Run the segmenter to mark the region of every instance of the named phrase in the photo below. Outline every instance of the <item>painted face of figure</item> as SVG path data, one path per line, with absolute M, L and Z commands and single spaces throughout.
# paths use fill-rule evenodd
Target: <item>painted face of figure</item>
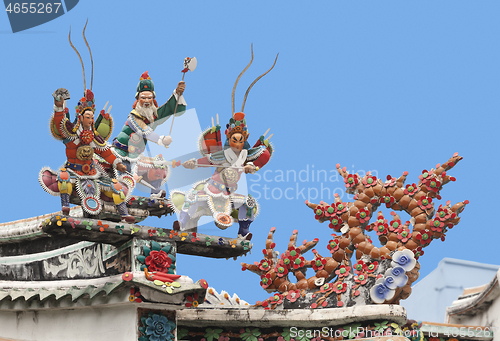
M 166 173 L 165 169 L 157 168 L 153 169 L 150 169 L 147 174 L 147 176 L 148 180 L 152 181 L 156 180 L 163 179 L 166 177 Z
M 82 118 L 82 122 L 83 128 L 87 130 L 91 129 L 92 126 L 94 121 L 94 115 L 92 111 L 91 110 L 87 110 L 83 113 Z
M 143 107 L 147 108 L 153 105 L 153 103 L 154 97 L 152 92 L 148 91 L 144 91 L 139 94 L 139 98 L 138 101 L 140 106 Z
M 240 152 L 243 148 L 245 141 L 245 140 L 242 134 L 238 133 L 236 133 L 230 137 L 229 144 L 230 146 L 233 150 L 234 151 Z

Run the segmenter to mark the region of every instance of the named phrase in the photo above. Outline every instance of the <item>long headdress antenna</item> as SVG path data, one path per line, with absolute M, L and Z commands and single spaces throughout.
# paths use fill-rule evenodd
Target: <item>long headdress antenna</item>
M 250 66 L 252 64 L 254 55 L 253 54 L 253 43 L 251 46 L 251 61 L 239 75 L 236 80 L 232 91 L 232 115 L 234 118 L 235 110 L 235 103 L 234 99 L 235 95 L 235 91 L 240 78 L 246 71 Z
M 268 73 L 273 69 L 276 63 L 279 53 L 278 53 L 275 59 L 274 63 L 271 68 L 256 79 L 254 81 L 249 87 L 246 92 L 244 97 L 242 105 L 241 112 L 243 112 L 247 97 L 251 89 L 255 83 Z
M 82 66 L 83 74 L 84 90 L 84 94 L 86 90 L 85 74 L 84 65 L 81 57 L 79 53 L 75 47 L 72 43 L 71 40 L 71 28 L 70 26 L 69 36 L 69 40 L 70 44 L 77 54 L 80 60 Z
M 88 21 L 88 18 L 85 25 L 85 26 L 83 30 L 83 37 L 86 44 L 88 48 L 90 54 L 91 62 L 91 85 L 90 90 L 92 90 L 93 82 L 93 60 L 91 50 L 89 45 L 85 36 L 85 32 Z

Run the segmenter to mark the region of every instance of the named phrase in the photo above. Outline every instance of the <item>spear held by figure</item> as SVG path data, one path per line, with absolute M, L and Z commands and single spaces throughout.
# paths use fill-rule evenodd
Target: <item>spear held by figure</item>
M 191 57 L 186 57 L 183 62 L 184 68 L 181 72 L 183 73 L 182 80 L 180 81 L 184 81 L 185 74 L 189 71 L 193 71 L 195 70 L 197 65 L 197 61 L 196 57 L 190 58 Z M 175 114 L 177 110 L 178 104 L 178 99 L 177 99 L 174 111 L 174 114 L 172 118 L 171 129 L 170 127 L 169 137 L 171 134 L 175 117 Z

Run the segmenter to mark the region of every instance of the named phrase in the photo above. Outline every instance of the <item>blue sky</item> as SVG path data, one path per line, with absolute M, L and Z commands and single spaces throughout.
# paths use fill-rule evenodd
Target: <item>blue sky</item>
M 71 92 L 70 109 L 83 90 L 82 72 L 79 60 L 67 41 L 69 26 L 73 29 L 73 42 L 83 56 L 90 83 L 90 63 L 81 32 L 88 17 L 87 37 L 94 56 L 94 92 L 98 108 L 111 101 L 116 136 L 132 106 L 139 76 L 147 69 L 155 84 L 158 102 L 164 103 L 181 77 L 182 60 L 187 56 L 197 56 L 199 68 L 187 75 L 185 96 L 189 108 L 194 108 L 202 129 L 210 124 L 210 118 L 218 113 L 224 124 L 231 116 L 231 91 L 236 77 L 250 60 L 250 43 L 254 44 L 254 63 L 242 78 L 236 93 L 236 108 L 240 107 L 245 90 L 254 79 L 272 65 L 276 53 L 280 53 L 275 69 L 257 83 L 249 94 L 245 109 L 252 142 L 270 127 L 276 152 L 270 163 L 255 176 L 247 178 L 250 192 L 259 199 L 263 211 L 252 225 L 254 248 L 251 255 L 237 260 L 194 259 L 191 255 L 179 257 L 178 271 L 196 280 L 204 278 L 219 291 L 223 289 L 253 303 L 269 296 L 260 288 L 258 276 L 241 270 L 240 262 L 259 261 L 268 231 L 274 225 L 277 250 L 284 251 L 293 229 L 299 230 L 299 240 L 319 238 L 318 251 L 326 256 L 330 230 L 326 224 L 318 224 L 304 203 L 305 199 L 329 201 L 326 189 L 344 188 L 336 179 L 312 179 L 313 170 L 332 174 L 337 162 L 351 170 L 397 176 L 408 170 L 408 182 L 416 182 L 421 171 L 447 161 L 456 151 L 465 158 L 449 173 L 458 180 L 444 187 L 441 202 L 470 200 L 460 224 L 448 233 L 446 242 L 433 241 L 421 259 L 421 278 L 432 271 L 444 256 L 498 265 L 496 208 L 497 200 L 495 172 L 499 167 L 498 143 L 500 76 L 500 23 L 498 19 L 500 4 L 496 1 L 280 1 L 150 1 L 146 2 L 81 0 L 74 9 L 56 20 L 23 32 L 11 34 L 6 14 L 0 14 L 3 80 L 0 84 L 4 123 L 0 138 L 3 154 L 2 170 L 1 222 L 31 217 L 59 210 L 59 199 L 46 194 L 38 185 L 37 174 L 43 166 L 58 167 L 65 161 L 64 146 L 50 137 L 48 127 L 53 102 L 51 93 L 62 86 Z M 182 130 L 191 124 L 180 116 L 174 125 L 173 141 L 191 148 Z M 222 232 L 211 225 L 204 225 L 199 232 L 236 236 L 236 225 Z M 145 225 L 171 228 L 174 218 L 148 218 Z M 296 182 L 279 174 L 287 171 L 311 175 L 307 180 Z M 263 186 L 268 186 L 268 200 Z M 323 191 L 323 197 L 314 194 Z

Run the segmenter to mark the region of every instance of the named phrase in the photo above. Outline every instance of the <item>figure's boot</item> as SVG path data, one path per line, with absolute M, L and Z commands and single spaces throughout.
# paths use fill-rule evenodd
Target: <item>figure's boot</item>
M 174 221 L 173 226 L 173 230 L 178 231 L 180 231 L 180 225 L 179 221 L 175 220 L 177 221 Z
M 70 202 L 70 195 L 66 193 L 61 193 L 60 196 L 61 197 L 62 213 L 65 215 L 69 215 L 70 211 L 70 206 L 69 208 Z
M 122 221 L 124 220 L 128 223 L 132 224 L 135 223 L 135 217 L 132 216 L 128 214 L 128 210 L 125 202 L 123 202 L 117 205 L 116 206 L 118 211 L 122 219 Z
M 250 220 L 239 220 L 239 225 L 238 238 L 243 239 L 250 241 L 252 237 L 252 233 L 249 232 L 250 223 L 251 225 L 252 221 Z

